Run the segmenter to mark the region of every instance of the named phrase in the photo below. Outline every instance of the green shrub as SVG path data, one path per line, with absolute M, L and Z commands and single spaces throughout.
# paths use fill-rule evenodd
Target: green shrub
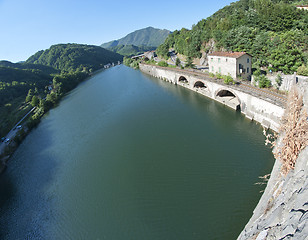
M 224 83 L 229 85 L 230 84 L 235 84 L 235 83 L 232 77 L 230 76 L 232 75 L 226 75 L 228 76 L 224 75 L 223 77 L 224 81 Z
M 223 78 L 222 74 L 218 73 L 216 73 L 216 78 L 219 79 L 223 79 Z
M 148 62 L 146 63 L 150 64 L 156 64 L 156 61 L 153 59 L 152 59 Z
M 303 64 L 302 66 L 298 67 L 297 72 L 298 75 L 308 76 L 308 66 L 306 66 Z
M 138 61 L 134 61 L 134 62 L 130 64 L 130 68 L 131 67 L 135 69 L 139 69 L 139 62 Z
M 215 76 L 215 74 L 213 73 L 209 73 L 209 76 L 212 78 L 216 77 Z
M 192 57 L 187 57 L 187 58 L 185 66 L 187 68 L 194 68 L 197 66 L 194 65 Z
M 164 67 L 168 67 L 168 63 L 164 61 L 160 61 L 159 63 L 158 61 L 158 66 Z
M 257 77 L 256 78 L 257 82 L 258 80 L 258 84 L 259 88 L 269 88 L 271 86 L 271 82 L 265 75 L 261 75 Z
M 277 75 L 275 80 L 278 88 L 281 86 L 282 82 L 282 78 L 280 74 Z

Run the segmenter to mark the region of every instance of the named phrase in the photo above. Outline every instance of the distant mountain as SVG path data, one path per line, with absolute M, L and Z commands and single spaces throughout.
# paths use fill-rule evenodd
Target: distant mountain
M 103 44 L 100 46 L 107 49 L 121 45 L 125 45 L 144 46 L 157 47 L 164 42 L 167 37 L 171 32 L 168 30 L 163 29 L 165 30 L 158 29 L 151 27 L 146 27 L 148 28 L 141 29 L 133 32 L 120 39 L 111 41 Z
M 75 44 L 60 44 L 51 46 L 48 50 L 43 51 L 43 50 L 36 53 L 26 60 L 26 64 L 38 64 L 52 67 L 58 70 L 65 71 L 71 71 L 87 69 L 87 70 L 92 69 L 93 71 L 102 68 L 105 64 L 113 62 L 122 61 L 123 57 L 119 54 L 110 51 L 100 47 L 91 45 Z
M 108 50 L 115 52 L 124 56 L 128 56 L 137 55 L 143 53 L 147 51 L 151 51 L 156 49 L 156 47 L 143 46 L 127 45 L 119 45 L 112 47 L 108 48 Z

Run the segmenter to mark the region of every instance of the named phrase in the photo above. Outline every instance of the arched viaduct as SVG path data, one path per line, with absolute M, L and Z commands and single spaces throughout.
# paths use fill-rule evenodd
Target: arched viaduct
M 143 72 L 172 83 L 176 85 L 179 85 L 201 94 L 217 101 L 225 105 L 243 113 L 248 118 L 261 123 L 262 125 L 275 131 L 279 130 L 280 120 L 284 112 L 284 108 L 280 106 L 276 105 L 272 102 L 261 98 L 246 91 L 244 91 L 237 86 L 231 85 L 227 85 L 204 76 L 201 76 L 192 72 L 168 68 L 164 68 L 152 65 L 140 64 L 140 70 Z

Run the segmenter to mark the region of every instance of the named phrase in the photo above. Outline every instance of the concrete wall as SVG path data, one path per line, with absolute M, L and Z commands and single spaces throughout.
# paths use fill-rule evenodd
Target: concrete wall
M 230 85 L 220 84 L 214 81 L 209 78 L 201 77 L 191 72 L 186 71 L 186 72 L 175 69 L 166 68 L 150 65 L 140 64 L 140 69 L 141 71 L 150 75 L 173 83 L 184 87 L 208 97 L 236 110 L 240 107 L 240 111 L 248 118 L 256 121 L 260 123 L 264 126 L 278 132 L 280 121 L 285 109 L 268 101 L 239 90 L 236 86 Z M 225 90 L 231 92 L 234 96 L 219 97 L 219 92 Z M 194 87 L 195 83 L 199 81 L 203 82 L 206 87 L 204 88 L 198 88 Z M 187 78 L 187 83 L 178 80 L 182 77 Z

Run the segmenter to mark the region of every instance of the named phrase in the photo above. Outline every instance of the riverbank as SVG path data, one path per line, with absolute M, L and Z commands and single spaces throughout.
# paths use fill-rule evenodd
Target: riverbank
M 34 128 L 40 123 L 41 118 L 53 108 L 56 107 L 63 97 L 67 95 L 70 91 L 77 87 L 79 83 L 83 82 L 101 72 L 106 69 L 116 65 L 109 64 L 104 66 L 104 67 L 86 75 L 82 78 L 78 80 L 78 84 L 68 91 L 63 94 L 54 94 L 52 98 L 52 106 L 47 106 L 49 107 L 43 106 L 33 107 L 30 112 L 25 115 L 15 126 L 15 127 L 25 120 L 23 124 L 23 128 L 19 131 L 15 130 L 15 128 L 10 130 L 8 134 L 5 138 L 10 140 L 9 144 L 1 143 L 6 145 L 0 148 L 0 174 L 5 171 L 8 162 L 11 156 L 16 150 L 23 140 L 31 131 Z M 54 92 L 58 89 L 54 86 Z M 36 115 L 34 119 L 31 116 Z M 51 95 L 53 92 L 51 90 Z M 12 131 L 14 133 L 12 136 Z
M 280 158 L 276 153 L 277 158 L 268 183 L 264 193 L 261 198 L 249 222 L 238 238 L 239 240 L 250 239 L 289 239 L 294 237 L 296 239 L 305 239 L 308 234 L 308 204 L 307 200 L 308 188 L 308 147 L 306 146 L 297 157 L 295 166 L 285 166 L 281 159 L 287 150 L 281 150 L 286 143 L 282 143 L 284 137 L 286 133 L 280 131 L 274 153 L 280 150 Z M 181 84 L 180 80 L 184 75 L 187 81 L 188 78 L 183 71 L 140 64 L 140 70 L 146 73 L 159 78 L 182 86 L 216 100 L 214 95 L 211 96 L 208 91 L 210 84 L 206 82 L 206 79 L 202 79 L 206 88 L 200 91 L 198 88 L 193 88 L 198 80 L 198 76 L 190 76 L 193 80 Z M 308 81 L 304 80 L 297 84 L 293 83 L 299 94 L 296 98 L 303 97 L 303 109 L 298 112 L 303 120 L 307 122 L 305 111 L 308 112 Z M 304 128 L 300 130 L 304 137 L 308 134 L 307 124 Z M 262 103 L 259 107 L 262 115 L 266 110 L 266 106 Z M 280 122 L 282 115 L 281 118 L 275 120 L 279 125 L 276 125 L 274 130 L 278 131 L 280 127 Z M 286 176 L 284 172 L 286 168 L 291 168 Z M 287 143 L 292 146 L 296 145 L 296 139 L 295 142 Z M 297 107 L 292 105 L 287 108 L 292 109 Z M 250 118 L 250 115 L 245 112 L 246 117 Z M 178 71 L 177 75 L 171 72 Z M 300 133 L 294 132 L 294 136 Z M 287 141 L 293 141 L 293 139 L 287 139 Z M 225 105 L 234 108 L 229 104 Z M 257 100 L 256 104 L 261 104 Z M 273 104 L 268 101 L 268 105 Z M 285 118 L 290 118 L 290 116 L 285 116 Z M 291 154 L 288 158 L 293 158 Z M 264 122 L 258 121 L 263 125 Z M 286 113 L 289 114 L 290 110 Z
M 280 126 L 280 121 L 285 109 L 286 97 L 266 90 L 256 88 L 245 83 L 240 83 L 233 85 L 228 85 L 217 79 L 213 79 L 203 73 L 192 71 L 170 68 L 156 66 L 145 64 L 139 64 L 140 70 L 144 73 L 186 88 L 219 102 L 235 110 L 238 110 L 246 116 L 246 117 L 259 123 L 266 128 L 272 129 L 277 132 Z
M 67 236 L 73 239 L 95 239 L 104 237 L 108 239 L 189 239 L 200 240 L 208 238 L 217 239 L 235 239 L 249 219 L 264 186 L 254 185 L 260 176 L 270 172 L 274 161 L 270 148 L 263 145 L 264 138 L 260 125 L 247 120 L 243 115 L 199 94 L 146 75 L 125 66 L 120 66 L 102 72 L 80 85 L 63 99 L 60 104 L 46 115 L 36 129 L 31 132 L 10 159 L 7 171 L 1 175 L 3 204 L 1 210 L 0 224 L 7 227 L 1 229 L 0 234 L 3 239 L 24 239 L 26 235 L 30 238 L 57 239 Z
M 280 161 L 286 157 L 287 152 L 283 151 L 276 160 L 268 183 L 264 193 L 255 209 L 251 218 L 238 238 L 239 240 L 254 239 L 262 240 L 265 239 L 301 239 L 306 240 L 308 235 L 308 202 L 307 198 L 308 194 L 308 148 L 307 144 L 308 126 L 307 122 L 308 102 L 308 81 L 300 83 L 295 87 L 298 93 L 298 101 L 303 97 L 303 104 L 293 104 L 288 106 L 287 119 L 294 116 L 289 116 L 294 108 L 299 108 L 298 117 L 292 128 L 297 130 L 291 135 L 295 137 L 302 135 L 304 139 L 303 147 L 295 161 L 295 166 L 289 170 L 285 175 L 285 162 Z M 276 146 L 273 152 L 277 157 L 277 152 L 281 151 L 280 149 L 286 145 L 285 140 L 286 131 L 282 131 L 278 137 Z M 290 144 L 296 149 L 298 143 L 295 142 Z M 300 126 L 295 126 L 301 122 L 304 123 Z

